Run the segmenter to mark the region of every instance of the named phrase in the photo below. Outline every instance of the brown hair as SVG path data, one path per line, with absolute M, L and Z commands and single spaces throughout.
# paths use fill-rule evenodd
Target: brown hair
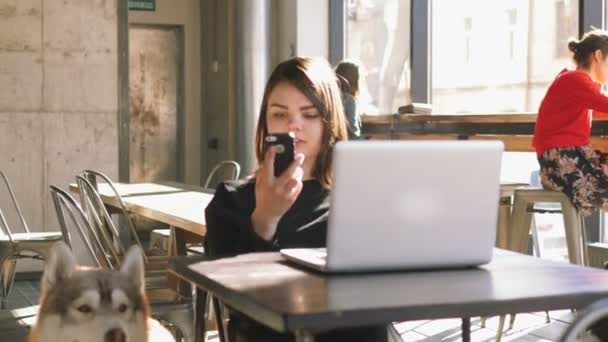
M 608 56 L 608 32 L 603 30 L 595 29 L 584 34 L 581 40 L 571 39 L 568 44 L 568 48 L 573 54 L 573 58 L 578 67 L 587 68 L 590 66 L 590 56 L 598 50 L 602 52 L 604 56 Z
M 320 182 L 324 189 L 330 190 L 332 182 L 332 154 L 334 145 L 341 140 L 346 140 L 348 136 L 341 97 L 335 75 L 328 62 L 322 58 L 302 57 L 295 57 L 279 64 L 272 73 L 266 85 L 259 115 L 256 133 L 256 156 L 260 165 L 264 158 L 264 138 L 268 135 L 267 116 L 268 99 L 270 94 L 279 83 L 286 82 L 295 87 L 308 98 L 319 112 L 323 122 L 323 128 L 321 150 L 315 161 L 312 174 L 315 179 Z
M 346 92 L 353 96 L 357 96 L 359 93 L 359 78 L 360 80 L 359 66 L 353 62 L 345 61 L 341 61 L 337 66 L 335 70 L 336 75 L 337 75 L 340 87 L 343 92 Z

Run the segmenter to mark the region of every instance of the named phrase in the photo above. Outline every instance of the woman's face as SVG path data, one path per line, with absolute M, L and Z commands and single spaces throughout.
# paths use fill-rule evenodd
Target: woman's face
M 274 87 L 269 96 L 266 111 L 266 122 L 269 133 L 279 133 L 294 132 L 296 139 L 296 152 L 304 154 L 305 158 L 305 162 L 313 162 L 317 157 L 321 149 L 323 126 L 321 114 L 307 97 L 295 87 L 287 82 L 281 82 Z
M 592 72 L 592 77 L 596 83 L 605 84 L 608 82 L 608 55 L 606 55 L 599 50 L 598 50 L 591 56 L 593 60 L 591 68 Z

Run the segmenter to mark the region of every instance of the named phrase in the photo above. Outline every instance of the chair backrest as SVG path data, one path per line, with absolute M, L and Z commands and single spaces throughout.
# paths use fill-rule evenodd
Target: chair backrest
M 9 230 L 8 224 L 4 215 L 1 209 L 0 210 L 0 234 L 6 235 L 11 243 L 13 242 L 13 240 L 10 229 Z
M 0 177 L 3 181 L 14 206 L 19 217 L 19 219 L 26 233 L 30 233 L 29 228 L 17 201 L 13 190 L 11 185 L 8 179 L 4 173 L 0 169 Z M 8 227 L 8 223 L 6 223 L 6 219 L 4 217 L 4 224 L 6 224 L 6 232 L 10 236 L 10 230 Z
M 597 301 L 590 305 L 577 315 L 577 317 L 574 321 L 568 328 L 560 340 L 562 342 L 571 342 L 578 341 L 579 336 L 586 332 L 595 323 L 604 318 L 608 317 L 608 299 L 603 299 L 598 301 Z
M 110 178 L 101 172 L 94 170 L 84 170 L 79 176 L 87 180 L 92 188 L 99 199 L 98 187 L 101 183 L 107 185 L 107 189 L 111 191 L 117 202 L 120 213 L 126 224 L 129 231 L 129 240 L 133 240 L 143 251 L 145 249 L 139 238 L 134 224 L 130 214 L 126 208 L 126 206 L 122 198 L 115 185 Z M 82 199 L 85 194 L 81 190 L 80 194 Z M 144 257 L 145 262 L 147 262 L 145 255 Z M 124 240 L 119 238 L 121 242 Z
M 85 214 L 91 223 L 96 232 L 100 237 L 101 246 L 103 253 L 110 256 L 113 261 L 112 266 L 115 267 L 119 265 L 121 258 L 125 253 L 126 249 L 121 240 L 120 234 L 104 204 L 99 194 L 92 184 L 84 177 L 79 175 L 76 178 L 81 197 L 81 201 Z
M 107 255 L 96 252 L 102 250 L 102 245 L 99 237 L 79 204 L 73 197 L 63 190 L 51 184 L 50 191 L 64 239 L 70 248 L 73 249 L 73 245 L 72 240 L 66 219 L 66 215 L 70 220 L 84 244 L 86 251 L 96 263 L 98 267 L 110 267 L 112 264 Z M 99 261 L 102 261 L 106 264 L 104 265 Z
M 238 180 L 240 175 L 240 165 L 236 161 L 228 160 L 219 163 L 212 169 L 204 183 L 205 188 L 215 187 L 219 182 L 229 180 Z M 219 175 L 225 176 L 223 179 L 219 179 L 218 176 Z M 216 183 L 212 185 L 212 181 L 216 178 Z

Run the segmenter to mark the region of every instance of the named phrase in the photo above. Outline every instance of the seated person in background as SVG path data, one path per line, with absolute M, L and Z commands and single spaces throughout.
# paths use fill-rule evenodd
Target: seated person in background
M 348 123 L 348 133 L 350 139 L 357 139 L 361 138 L 361 120 L 357 106 L 357 98 L 359 94 L 360 79 L 359 66 L 353 62 L 343 61 L 336 66 L 335 70 L 342 93 L 342 99 L 344 110 Z
M 533 142 L 540 166 L 540 175 L 543 188 L 564 192 L 579 212 L 586 217 L 596 210 L 608 208 L 608 155 L 591 147 L 590 142 L 592 115 L 605 117 L 608 110 L 608 97 L 601 93 L 600 86 L 608 81 L 608 31 L 594 30 L 585 34 L 581 40 L 573 40 L 569 42 L 568 47 L 576 64 L 576 70 L 563 69 L 557 76 L 549 88 L 540 106 L 536 123 Z M 608 341 L 608 319 L 597 323 L 591 330 L 603 341 Z
M 540 166 L 540 177 L 544 188 L 563 192 L 568 196 L 578 211 L 585 216 L 600 208 L 605 208 L 608 203 L 608 166 L 605 153 L 593 149 L 590 142 L 592 111 L 594 115 L 606 115 L 598 112 L 608 112 L 608 98 L 600 92 L 600 85 L 608 82 L 608 32 L 595 30 L 585 34 L 580 41 L 572 40 L 568 45 L 576 64 L 576 70 L 563 69 L 550 86 L 540 106 L 536 122 L 533 142 Z
M 205 210 L 207 233 L 204 250 L 212 257 L 225 257 L 249 252 L 276 251 L 282 248 L 325 246 L 330 193 L 332 182 L 332 151 L 336 142 L 347 139 L 346 125 L 336 77 L 328 63 L 322 59 L 297 57 L 280 63 L 271 75 L 264 93 L 257 127 L 255 145 L 259 167 L 251 179 L 238 182 L 227 182 L 219 186 L 212 201 Z M 294 335 L 277 333 L 237 313 L 231 313 L 229 325 L 229 340 L 233 342 L 248 341 L 294 341 Z M 264 153 L 264 139 L 268 133 L 294 132 L 296 139 L 296 152 L 295 159 L 288 169 L 278 177 L 274 176 L 273 164 L 275 153 L 273 147 Z M 387 325 L 336 330 L 315 336 L 317 341 L 388 341 Z

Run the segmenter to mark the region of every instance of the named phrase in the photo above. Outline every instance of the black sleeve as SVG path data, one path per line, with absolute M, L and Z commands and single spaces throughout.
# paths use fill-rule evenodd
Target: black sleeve
M 229 191 L 224 183 L 219 185 L 213 199 L 205 210 L 206 227 L 207 231 L 205 238 L 205 252 L 212 257 L 227 257 L 250 252 L 263 251 L 269 251 L 273 250 L 273 244 L 259 237 L 254 231 L 250 216 L 251 214 L 247 208 L 238 205 L 238 198 L 244 194 L 239 194 L 239 190 L 233 191 Z

